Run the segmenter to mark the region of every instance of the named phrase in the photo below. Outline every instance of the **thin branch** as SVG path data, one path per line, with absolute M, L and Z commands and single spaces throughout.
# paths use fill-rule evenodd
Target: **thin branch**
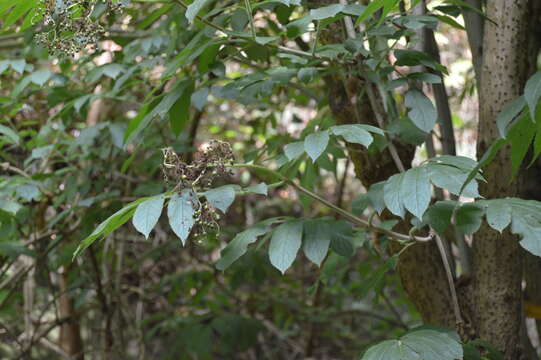
M 253 13 L 252 8 L 250 2 L 250 0 L 244 0 L 247 14 L 249 19 L 250 27 L 253 39 L 255 40 L 256 38 L 256 31 L 254 23 Z
M 445 250 L 443 242 L 441 238 L 434 232 L 434 236 L 443 262 L 447 277 L 449 287 L 453 303 L 453 309 L 457 324 L 459 328 L 463 322 L 456 292 L 456 288 L 455 288 L 453 276 L 451 272 L 451 268 L 447 256 L 445 256 Z
M 401 241 L 408 241 L 427 242 L 433 240 L 432 236 L 424 237 L 408 235 L 399 233 L 380 227 L 374 225 L 369 221 L 359 217 L 337 206 L 318 195 L 296 183 L 278 172 L 263 166 L 252 164 L 235 164 L 231 167 L 240 168 L 246 168 L 268 173 L 276 177 L 295 188 L 300 192 L 319 202 L 346 219 L 359 226 L 387 235 L 392 238 Z

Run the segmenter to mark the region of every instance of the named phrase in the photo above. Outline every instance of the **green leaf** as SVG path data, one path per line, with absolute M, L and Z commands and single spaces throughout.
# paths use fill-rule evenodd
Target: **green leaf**
M 334 17 L 344 9 L 344 5 L 340 4 L 332 4 L 327 6 L 326 6 L 315 9 L 310 10 L 310 14 L 313 20 L 321 20 Z
M 246 25 L 248 24 L 249 20 L 248 16 L 245 9 L 238 9 L 233 12 L 233 13 L 230 20 L 231 26 L 233 30 L 238 32 L 242 32 Z
M 201 88 L 195 92 L 191 95 L 191 102 L 193 105 L 197 110 L 202 111 L 204 106 L 206 105 L 209 93 L 210 93 L 210 89 L 207 87 L 203 87 L 205 88 Z
M 150 233 L 157 223 L 160 217 L 165 200 L 164 196 L 157 196 L 149 199 L 145 201 L 138 205 L 133 217 L 132 220 L 134 227 L 148 239 Z
M 288 160 L 292 160 L 303 154 L 305 150 L 304 142 L 300 141 L 296 142 L 285 145 L 284 150 L 285 154 L 288 159 Z
M 368 194 L 361 194 L 353 199 L 351 205 L 353 215 L 354 214 L 357 216 L 362 216 L 363 213 L 370 203 L 370 200 Z
M 425 167 L 421 166 L 410 169 L 405 173 L 401 186 L 401 192 L 400 196 L 406 209 L 419 219 L 421 219 L 429 204 L 431 196 L 431 186 L 428 180 L 428 175 Z
M 505 106 L 497 116 L 496 121 L 501 137 L 504 138 L 506 137 L 508 131 L 508 127 L 517 117 L 523 110 L 526 104 L 525 96 L 521 96 Z
M 26 255 L 34 257 L 36 256 L 35 252 L 24 246 L 24 243 L 16 241 L 0 241 L 0 255 L 7 256 L 12 258 L 16 258 L 20 255 Z
M 400 217 L 404 217 L 405 213 L 405 208 L 401 196 L 402 191 L 401 190 L 402 185 L 405 174 L 403 173 L 392 175 L 384 185 L 384 200 L 385 204 L 389 210 L 394 214 Z
M 40 193 L 39 188 L 35 185 L 30 183 L 26 183 L 17 186 L 16 189 L 17 196 L 25 200 L 26 201 L 39 200 Z
M 448 335 L 447 333 L 429 329 L 420 329 L 411 331 L 397 340 L 388 340 L 371 347 L 364 355 L 361 360 L 451 360 L 462 359 L 463 355 L 463 351 L 462 346 L 456 338 Z
M 307 258 L 319 267 L 326 256 L 328 252 L 331 239 L 330 225 L 329 222 L 321 219 L 315 220 L 308 220 L 304 222 L 304 238 L 303 251 Z
M 374 209 L 377 213 L 381 215 L 381 214 L 385 208 L 384 193 L 384 188 L 385 182 L 378 182 L 380 183 L 373 184 L 370 188 L 367 194 L 371 204 Z
M 0 210 L 2 210 L 13 215 L 17 214 L 17 213 L 22 207 L 22 205 L 14 201 L 3 198 L 0 198 Z
M 196 195 L 189 189 L 183 189 L 180 194 L 176 193 L 173 195 L 169 201 L 167 212 L 170 226 L 176 235 L 180 238 L 183 245 L 185 245 L 187 239 L 194 224 L 194 220 L 193 215 L 195 211 L 194 209 L 194 205 L 197 201 Z
M 23 59 L 19 59 L 21 60 L 12 60 L 10 63 L 12 69 L 20 74 L 22 74 L 24 71 L 26 65 L 26 61 Z
M 304 143 L 304 149 L 306 152 L 314 162 L 318 159 L 320 155 L 324 152 L 327 147 L 329 140 L 329 135 L 328 131 L 320 131 L 311 134 L 306 137 Z
M 462 186 L 468 178 L 469 173 L 456 167 L 438 163 L 429 163 L 428 168 L 428 175 L 432 183 L 437 187 L 448 190 L 451 194 L 460 195 Z M 462 195 L 473 198 L 479 197 L 478 189 L 478 185 L 476 181 L 472 181 L 462 190 Z
M 520 120 L 513 125 L 508 134 L 508 138 L 511 144 L 511 155 L 512 177 L 516 176 L 520 168 L 520 166 L 529 149 L 536 132 L 532 130 L 533 124 L 528 113 L 527 113 L 522 116 Z
M 102 73 L 108 77 L 112 79 L 116 79 L 119 75 L 125 71 L 124 65 L 113 63 L 109 64 L 107 64 L 102 66 Z
M 476 161 L 470 158 L 462 156 L 446 155 L 441 155 L 436 157 L 428 159 L 429 163 L 443 164 L 456 167 L 463 171 L 468 172 L 476 168 L 478 164 Z
M 501 147 L 508 142 L 504 139 L 499 139 L 493 143 L 487 150 L 479 161 L 476 167 L 470 171 L 468 176 L 461 188 L 460 193 L 462 193 L 472 180 L 478 176 L 481 168 L 491 162 L 498 152 Z
M 444 15 L 435 15 L 440 21 L 449 25 L 457 29 L 462 30 L 466 30 L 463 26 L 453 19 L 452 17 Z
M 416 126 L 423 131 L 428 133 L 432 130 L 437 120 L 437 112 L 430 99 L 427 98 L 423 93 L 416 89 L 412 89 L 405 95 L 405 105 L 411 109 L 408 114 L 409 117 Z
M 528 105 L 532 117 L 535 117 L 536 112 L 536 108 L 540 97 L 541 97 L 541 71 L 538 71 L 528 80 L 525 86 L 524 91 L 524 97 Z
M 50 69 L 44 68 L 46 69 L 41 69 L 32 73 L 30 77 L 31 81 L 35 84 L 39 86 L 43 86 L 51 77 L 53 74 Z
M 300 221 L 292 221 L 279 225 L 273 232 L 269 248 L 269 257 L 272 265 L 284 274 L 287 269 L 291 266 L 301 246 L 302 242 L 303 223 Z
M 300 80 L 305 83 L 308 83 L 314 79 L 314 78 L 317 74 L 317 68 L 311 67 L 304 67 L 299 70 L 297 75 L 299 79 Z
M 487 208 L 487 220 L 490 226 L 496 230 L 501 231 L 509 224 L 509 216 L 511 216 L 511 232 L 521 237 L 520 245 L 526 250 L 536 256 L 541 256 L 541 202 L 532 200 L 525 200 L 517 198 L 504 198 L 506 199 L 484 200 L 479 202 Z
M 456 211 L 455 216 L 455 225 L 457 230 L 465 234 L 473 234 L 478 230 L 481 225 L 484 212 L 484 207 L 476 203 L 465 203 L 460 206 Z
M 330 222 L 330 231 L 332 235 L 332 238 L 330 246 L 336 253 L 342 256 L 348 257 L 352 256 L 354 252 L 353 239 L 353 229 L 350 223 L 343 220 L 336 221 Z
M 28 12 L 37 6 L 38 0 L 26 0 L 24 1 L 20 1 L 14 2 L 15 6 L 9 13 L 5 19 L 3 26 L 4 29 L 8 28 L 14 24 L 14 23 L 21 18 Z
M 106 220 L 99 224 L 97 228 L 86 238 L 80 243 L 75 252 L 73 256 L 74 258 L 81 254 L 81 253 L 99 238 L 105 237 L 128 221 L 133 215 L 137 206 L 141 203 L 149 199 L 150 198 L 141 198 L 125 206 L 106 219 Z
M 193 22 L 197 15 L 203 8 L 206 4 L 208 0 L 194 0 L 187 8 L 185 15 L 187 19 L 190 23 L 194 23 Z
M 234 187 L 231 185 L 226 185 L 220 187 L 208 190 L 204 194 L 208 202 L 214 207 L 220 210 L 224 213 L 226 213 L 231 204 L 234 202 L 236 193 Z
M 217 269 L 223 271 L 229 267 L 235 261 L 246 253 L 248 245 L 252 244 L 256 241 L 258 237 L 266 233 L 267 231 L 267 226 L 261 225 L 256 225 L 236 235 L 234 239 L 221 251 L 221 257 L 216 266 Z
M 0 75 L 6 70 L 7 70 L 10 64 L 10 61 L 6 60 L 1 60 L 0 63 Z
M 20 142 L 20 138 L 18 134 L 10 128 L 6 126 L 0 124 L 0 135 L 2 135 L 4 139 L 5 139 L 11 143 L 18 145 Z
M 383 10 L 379 22 L 381 22 L 386 15 L 395 7 L 399 0 L 372 0 L 366 7 L 363 12 L 356 21 L 356 25 L 358 25 L 362 22 L 369 18 L 370 16 L 374 14 L 383 7 Z
M 185 84 L 181 82 L 166 94 L 156 106 L 152 108 L 153 102 L 154 100 L 144 105 L 137 116 L 131 120 L 126 131 L 125 138 L 125 143 L 126 145 L 133 141 L 140 132 L 144 130 L 155 117 L 164 117 L 169 112 L 172 107 L 183 94 L 182 88 Z
M 267 184 L 263 183 L 259 183 L 259 184 L 249 186 L 244 189 L 247 192 L 258 194 L 266 196 L 268 195 L 268 188 Z
M 345 141 L 362 145 L 368 147 L 372 143 L 373 139 L 372 135 L 362 125 L 356 124 L 346 125 L 333 126 L 331 129 L 334 135 L 343 137 Z
M 511 207 L 508 205 L 506 200 L 498 199 L 489 202 L 486 211 L 486 215 L 488 224 L 494 229 L 501 233 L 511 222 Z
M 537 115 L 536 128 L 536 133 L 535 138 L 533 144 L 533 155 L 529 165 L 530 167 L 535 162 L 541 153 L 541 114 Z
M 451 223 L 451 219 L 455 208 L 457 205 L 457 201 L 444 200 L 446 201 L 438 201 L 433 205 L 425 212 L 423 220 L 430 225 L 430 227 L 440 234 L 443 234 L 447 229 Z
M 181 91 L 182 93 L 178 99 L 172 106 L 169 111 L 169 115 L 171 127 L 174 135 L 178 137 L 188 122 L 190 113 L 189 109 L 191 102 L 191 98 L 194 87 L 193 81 L 189 80 L 183 82 L 184 86 L 180 87 L 177 91 Z

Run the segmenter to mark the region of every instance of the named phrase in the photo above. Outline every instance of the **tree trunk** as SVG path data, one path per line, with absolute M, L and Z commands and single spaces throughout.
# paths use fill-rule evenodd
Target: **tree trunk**
M 477 337 L 489 342 L 499 348 L 508 360 L 520 358 L 520 330 L 522 322 L 522 295 L 521 288 L 522 272 L 521 255 L 517 239 L 507 231 L 502 235 L 485 224 L 473 237 L 473 290 L 474 324 Z M 487 2 L 486 16 L 496 22 L 485 21 L 483 48 L 484 53 L 481 77 L 482 85 L 479 89 L 479 97 L 478 156 L 484 154 L 488 148 L 499 136 L 495 118 L 504 106 L 520 96 L 527 76 L 528 66 L 527 36 L 528 0 L 494 0 Z M 487 199 L 518 195 L 517 181 L 510 183 L 511 176 L 510 148 L 504 148 L 497 156 L 483 171 L 487 182 L 481 184 L 481 194 Z

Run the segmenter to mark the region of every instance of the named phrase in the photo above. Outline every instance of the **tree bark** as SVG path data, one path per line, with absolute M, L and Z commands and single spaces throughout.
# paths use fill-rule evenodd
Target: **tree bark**
M 521 255 L 517 239 L 507 231 L 502 235 L 485 224 L 474 236 L 473 245 L 473 285 L 474 327 L 478 337 L 493 344 L 503 352 L 506 359 L 520 359 L 520 329 L 522 321 L 522 295 L 521 288 L 522 272 Z M 483 57 L 481 78 L 483 83 L 479 90 L 479 118 L 477 151 L 479 156 L 485 153 L 489 146 L 499 137 L 496 122 L 496 117 L 503 107 L 520 95 L 527 76 L 528 52 L 524 45 L 527 41 L 528 0 L 494 0 L 487 2 L 486 15 L 495 22 L 485 21 L 483 48 L 483 53 L 489 55 Z M 511 178 L 510 148 L 504 148 L 497 156 L 483 171 L 487 182 L 481 184 L 481 194 L 487 199 L 518 195 L 518 182 L 509 183 Z

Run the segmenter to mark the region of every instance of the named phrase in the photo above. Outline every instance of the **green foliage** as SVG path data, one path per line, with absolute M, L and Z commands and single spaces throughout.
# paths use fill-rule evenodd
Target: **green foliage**
M 149 357 L 178 359 L 247 358 L 254 353 L 277 359 L 322 344 L 314 353 L 352 359 L 377 339 L 393 337 L 419 323 L 419 318 L 398 283 L 396 272 L 401 253 L 388 253 L 391 240 L 409 247 L 417 234 L 435 231 L 443 237 L 448 230 L 474 235 L 485 220 L 492 229 L 518 234 L 522 248 L 541 257 L 541 208 L 539 202 L 514 198 L 480 200 L 478 181 L 483 181 L 482 170 L 504 146 L 511 145 L 512 173 L 518 174 L 525 161 L 531 165 L 541 153 L 540 72 L 528 80 L 523 95 L 504 107 L 496 120 L 501 137 L 478 160 L 442 154 L 429 159 L 419 150 L 417 166 L 391 176 L 379 164 L 355 169 L 359 178 L 372 176 L 362 171 L 383 171 L 366 191 L 352 177 L 351 166 L 387 159 L 394 144 L 422 146 L 429 134 L 442 134 L 437 127 L 438 113 L 426 88 L 441 81 L 448 70 L 432 57 L 414 48 L 418 30 L 462 26 L 455 20 L 464 8 L 475 12 L 464 1 L 446 1 L 422 15 L 400 10 L 398 0 L 374 0 L 366 4 L 330 4 L 316 9 L 298 0 L 229 4 L 219 1 L 194 0 L 190 3 L 149 1 L 46 1 L 0 1 L 1 45 L 0 64 L 0 249 L 1 282 L 9 285 L 13 264 L 35 258 L 36 300 L 46 308 L 57 281 L 67 271 L 70 295 L 83 319 L 85 341 L 100 333 L 92 351 L 106 343 L 103 333 L 114 332 L 115 346 L 136 338 Z M 497 357 L 488 344 L 473 341 L 463 346 L 453 332 L 423 327 L 368 349 L 361 359 L 481 359 L 480 347 Z M 364 111 L 367 87 L 374 89 L 384 122 L 381 127 L 347 122 L 350 115 L 340 102 L 354 99 L 355 111 Z M 26 331 L 17 311 L 21 297 L 0 288 L 0 303 L 9 305 L 17 334 Z M 356 21 L 355 35 L 342 42 L 332 42 L 334 25 L 349 17 Z M 340 76 L 360 80 L 342 94 L 329 94 L 328 84 Z M 393 232 L 399 219 L 386 220 L 391 213 L 412 224 L 410 234 Z M 116 328 L 102 331 L 101 317 L 119 320 Z M 219 157 L 205 148 L 229 143 Z M 118 310 L 118 316 L 94 311 L 89 315 L 86 308 Z M 137 234 L 125 224 L 131 219 Z
M 185 189 L 179 194 L 173 194 L 168 204 L 167 213 L 170 225 L 175 234 L 179 237 L 183 245 L 185 245 L 191 230 L 194 225 L 194 204 L 196 200 L 196 197 L 192 190 Z
M 362 360 L 394 359 L 401 360 L 411 360 L 415 359 L 424 360 L 454 360 L 463 358 L 463 350 L 457 334 L 453 332 L 449 332 L 439 331 L 428 328 L 422 328 L 413 330 L 397 340 L 391 340 L 385 341 L 371 348 L 363 355 Z

